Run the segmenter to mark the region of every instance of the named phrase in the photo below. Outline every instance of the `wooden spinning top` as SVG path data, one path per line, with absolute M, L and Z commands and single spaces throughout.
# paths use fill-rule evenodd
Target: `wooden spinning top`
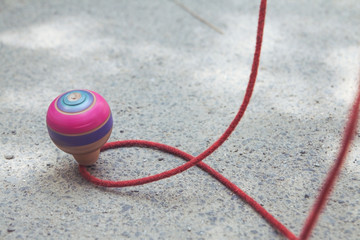
M 46 119 L 48 131 L 51 139 L 57 147 L 66 152 L 72 154 L 78 163 L 86 166 L 94 164 L 98 159 L 101 147 L 106 143 L 110 136 L 113 124 L 111 111 L 109 106 L 103 97 L 97 93 L 89 90 L 71 90 L 57 97 L 49 106 Z

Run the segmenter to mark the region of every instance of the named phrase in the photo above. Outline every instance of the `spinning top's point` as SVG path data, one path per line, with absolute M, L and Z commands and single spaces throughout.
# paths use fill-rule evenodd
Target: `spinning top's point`
M 87 90 L 72 90 L 57 97 L 50 105 L 47 114 L 47 126 L 50 137 L 55 144 L 62 150 L 73 155 L 80 165 L 90 165 L 95 163 L 98 158 L 100 152 L 100 148 L 106 143 L 110 136 L 113 126 L 111 111 L 109 106 L 103 97 L 95 92 Z

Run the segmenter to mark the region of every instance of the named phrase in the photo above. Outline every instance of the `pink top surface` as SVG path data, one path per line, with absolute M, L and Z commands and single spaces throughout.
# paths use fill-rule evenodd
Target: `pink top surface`
M 56 102 L 61 95 L 56 98 L 49 106 L 46 119 L 48 127 L 59 133 L 66 134 L 82 134 L 93 130 L 97 128 L 103 124 L 107 119 L 111 111 L 109 106 L 103 97 L 97 93 L 89 90 L 85 90 L 94 94 L 95 98 L 95 104 L 88 109 L 82 112 L 71 114 L 67 114 L 63 113 L 56 108 Z

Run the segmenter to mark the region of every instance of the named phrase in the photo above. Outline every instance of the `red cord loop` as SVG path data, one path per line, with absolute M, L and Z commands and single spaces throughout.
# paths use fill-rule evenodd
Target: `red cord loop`
M 276 219 L 263 207 L 238 187 L 214 169 L 208 165 L 203 162 L 196 163 L 196 165 L 216 179 L 233 192 L 252 207 L 256 211 L 268 221 L 272 226 L 289 239 L 296 239 L 295 235 Z M 160 143 L 142 140 L 126 140 L 122 141 L 111 142 L 104 145 L 101 151 L 105 151 L 111 149 L 126 147 L 145 147 L 159 150 L 160 151 L 168 153 L 181 158 L 189 162 L 196 158 L 189 154 L 174 147 L 163 144 Z M 120 187 L 133 186 L 143 184 L 143 182 L 141 179 L 118 181 L 112 181 L 100 179 L 93 176 L 88 172 L 85 166 L 79 165 L 79 169 L 82 176 L 87 180 L 97 185 L 107 187 Z M 157 176 L 165 173 L 161 173 L 153 176 Z
M 139 185 L 156 181 L 173 176 L 186 170 L 195 165 L 207 157 L 215 151 L 219 147 L 223 144 L 235 129 L 238 124 L 243 116 L 250 101 L 253 91 L 257 75 L 259 65 L 261 48 L 262 43 L 264 26 L 265 22 L 266 8 L 266 0 L 261 0 L 258 23 L 257 32 L 255 51 L 253 61 L 251 72 L 243 101 L 238 112 L 226 130 L 217 141 L 216 141 L 199 155 L 193 158 L 186 163 L 180 166 L 162 173 L 138 179 L 117 182 L 113 182 L 114 185 L 119 186 L 132 186 Z
M 187 161 L 185 164 L 170 170 L 157 174 L 143 178 L 120 181 L 112 181 L 99 179 L 91 175 L 84 166 L 79 166 L 79 169 L 82 176 L 89 181 L 97 185 L 108 187 L 119 187 L 134 186 L 148 183 L 170 177 L 186 170 L 196 165 L 217 179 L 255 209 L 260 214 L 277 230 L 290 239 L 296 239 L 296 236 L 277 220 L 258 203 L 234 184 L 232 183 L 219 173 L 201 161 L 214 152 L 219 147 L 223 144 L 235 129 L 243 116 L 250 101 L 253 91 L 257 75 L 259 65 L 265 20 L 267 0 L 261 0 L 259 11 L 255 51 L 250 75 L 245 95 L 239 110 L 235 117 L 221 137 L 208 148 L 199 155 L 195 157 L 187 153 L 173 147 L 159 143 L 140 140 L 130 140 L 107 143 L 103 146 L 102 151 L 113 148 L 134 146 L 155 148 L 182 158 Z
M 208 165 L 201 161 L 211 154 L 224 143 L 234 130 L 240 121 L 245 112 L 251 98 L 255 83 L 259 65 L 260 56 L 265 19 L 267 0 L 261 0 L 259 12 L 255 51 L 249 80 L 244 98 L 239 110 L 235 117 L 226 130 L 219 139 L 208 148 L 196 157 L 173 147 L 159 143 L 141 140 L 130 140 L 106 143 L 101 150 L 104 151 L 110 149 L 124 147 L 147 147 L 156 149 L 179 157 L 187 161 L 185 164 L 170 170 L 150 176 L 142 178 L 130 180 L 116 181 L 102 180 L 91 175 L 87 170 L 85 166 L 79 166 L 80 174 L 89 181 L 97 185 L 107 187 L 123 187 L 140 185 L 167 178 L 182 172 L 196 165 L 219 181 L 252 207 L 277 230 L 289 239 L 298 239 L 295 235 L 277 220 L 258 203 L 234 184 Z M 360 100 L 360 84 L 358 93 L 351 111 L 349 120 L 347 124 L 339 154 L 332 169 L 330 171 L 317 200 L 301 232 L 299 239 L 303 240 L 308 239 L 324 206 L 344 162 L 351 142 L 355 133 L 358 119 Z

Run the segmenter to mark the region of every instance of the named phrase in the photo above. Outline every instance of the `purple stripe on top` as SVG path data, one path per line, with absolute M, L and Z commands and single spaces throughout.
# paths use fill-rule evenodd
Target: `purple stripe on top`
M 113 121 L 111 113 L 110 112 L 110 116 L 108 120 L 102 127 L 95 131 L 88 134 L 77 136 L 68 136 L 60 134 L 54 131 L 48 126 L 48 131 L 51 138 L 57 145 L 64 146 L 81 146 L 93 143 L 99 140 L 105 136 L 111 129 L 113 125 Z

